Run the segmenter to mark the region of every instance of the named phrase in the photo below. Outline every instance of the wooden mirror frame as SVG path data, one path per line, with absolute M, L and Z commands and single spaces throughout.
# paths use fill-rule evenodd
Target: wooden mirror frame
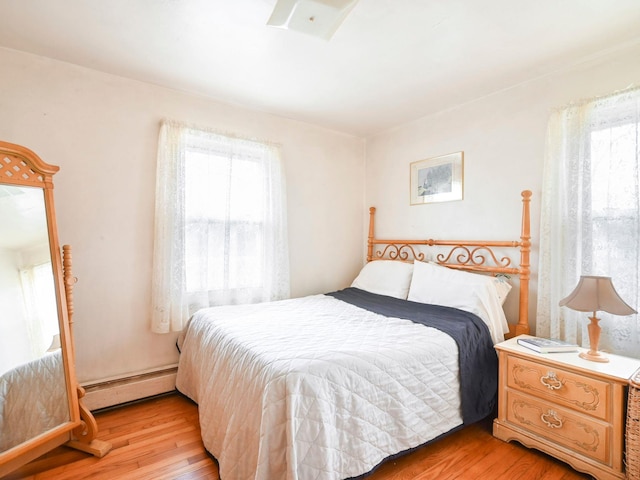
M 0 453 L 0 477 L 1 477 L 57 447 L 64 444 L 92 454 L 98 457 L 104 456 L 111 448 L 111 444 L 96 439 L 97 425 L 91 413 L 81 402 L 85 391 L 77 384 L 71 317 L 73 311 L 72 300 L 72 289 L 75 279 L 71 272 L 71 251 L 69 246 L 64 247 L 64 266 L 59 244 L 53 194 L 53 175 L 58 172 L 59 167 L 45 163 L 40 157 L 30 150 L 22 146 L 0 141 L 0 184 L 34 187 L 43 189 L 51 261 L 53 272 L 64 372 L 69 411 L 69 420 L 33 438 Z

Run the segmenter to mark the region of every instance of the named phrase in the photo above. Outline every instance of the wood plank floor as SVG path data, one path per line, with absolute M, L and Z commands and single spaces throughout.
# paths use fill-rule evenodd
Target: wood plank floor
M 63 446 L 6 477 L 5 480 L 82 480 L 86 479 L 185 480 L 219 479 L 217 463 L 205 450 L 201 441 L 196 405 L 184 396 L 175 393 L 97 413 L 99 438 L 113 444 L 113 450 L 101 460 Z M 451 480 L 455 479 L 492 480 L 574 480 L 591 478 L 575 471 L 565 464 L 534 450 L 530 450 L 517 443 L 505 443 L 491 436 L 491 422 L 480 422 L 395 460 L 388 460 L 365 480 Z

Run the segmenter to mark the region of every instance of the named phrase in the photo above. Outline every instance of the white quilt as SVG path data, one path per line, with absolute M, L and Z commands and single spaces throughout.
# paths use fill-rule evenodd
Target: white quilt
M 68 404 L 61 351 L 57 350 L 7 372 L 0 376 L 0 452 L 4 451 L 70 420 Z
M 339 480 L 366 473 L 388 456 L 420 445 L 461 424 L 458 349 L 453 339 L 440 331 L 405 320 L 382 317 L 323 294 L 267 304 L 219 307 L 201 310 L 192 317 L 183 342 L 176 387 L 198 404 L 204 446 L 219 460 L 221 480 Z

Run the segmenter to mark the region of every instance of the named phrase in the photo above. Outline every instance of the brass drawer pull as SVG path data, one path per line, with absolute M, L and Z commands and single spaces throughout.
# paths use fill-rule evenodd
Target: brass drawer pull
M 561 428 L 563 425 L 563 420 L 559 417 L 555 411 L 549 410 L 547 414 L 542 414 L 540 418 L 549 428 Z
M 562 382 L 558 379 L 554 371 L 549 371 L 546 376 L 540 378 L 541 383 L 546 386 L 550 390 L 559 390 L 563 386 Z

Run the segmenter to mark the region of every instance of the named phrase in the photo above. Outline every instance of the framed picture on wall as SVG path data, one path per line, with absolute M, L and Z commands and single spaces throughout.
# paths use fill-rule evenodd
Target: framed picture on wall
M 414 205 L 459 200 L 463 200 L 463 165 L 464 155 L 462 151 L 410 163 L 410 204 Z

